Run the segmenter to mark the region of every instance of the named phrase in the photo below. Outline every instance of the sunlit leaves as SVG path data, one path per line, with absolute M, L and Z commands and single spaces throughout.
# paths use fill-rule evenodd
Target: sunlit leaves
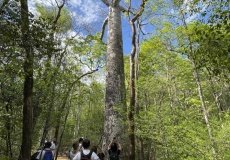
M 37 11 L 38 11 L 43 19 L 51 24 L 54 22 L 57 16 L 58 12 L 58 7 L 53 6 L 49 7 L 41 4 L 36 4 Z M 63 32 L 68 30 L 72 28 L 72 17 L 71 17 L 69 12 L 66 8 L 62 8 L 61 13 L 61 15 L 58 20 L 56 27 L 56 32 Z
M 88 67 L 88 69 L 102 68 L 104 66 L 105 62 L 105 53 L 106 47 L 98 37 L 90 35 L 89 35 L 85 37 L 78 37 L 78 39 L 73 40 L 70 42 L 71 50 L 76 61 L 77 62 L 80 64 L 85 65 L 85 67 Z
M 188 30 L 183 29 L 183 27 L 179 27 L 178 26 L 177 31 L 178 29 L 179 45 L 184 48 L 179 49 L 185 54 L 189 56 L 194 56 L 192 57 L 196 59 L 197 67 L 201 68 L 204 67 L 208 68 L 210 71 L 216 75 L 223 73 L 226 71 L 229 71 L 230 67 L 229 64 L 230 60 L 229 55 L 229 48 L 230 42 L 229 40 L 230 36 L 226 31 L 226 26 L 218 23 L 218 24 L 214 26 L 210 25 L 204 25 L 200 23 L 194 23 L 189 25 Z M 189 45 L 192 45 L 192 53 L 191 51 Z M 190 42 L 188 42 L 188 37 L 190 37 Z

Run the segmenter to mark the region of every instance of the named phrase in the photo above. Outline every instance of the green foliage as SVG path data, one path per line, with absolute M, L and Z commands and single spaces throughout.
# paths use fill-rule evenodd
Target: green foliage
M 188 24 L 188 30 L 183 26 L 179 26 L 174 31 L 174 26 L 168 23 L 162 22 L 160 31 L 150 39 L 142 43 L 141 47 L 141 51 L 139 59 L 140 67 L 139 79 L 137 83 L 138 93 L 138 104 L 141 109 L 138 115 L 136 115 L 136 135 L 141 136 L 144 140 L 145 150 L 150 147 L 152 151 L 150 154 L 158 159 L 212 159 L 212 145 L 208 137 L 208 131 L 204 119 L 200 101 L 192 73 L 193 69 L 188 57 L 193 56 L 200 69 L 210 63 L 206 57 L 203 47 L 207 50 L 213 50 L 214 45 L 209 46 L 203 44 L 209 41 L 205 38 L 200 36 L 196 31 L 197 27 L 206 32 L 207 36 L 214 36 L 209 31 L 210 26 L 197 23 Z M 223 128 L 227 129 L 228 126 L 221 128 L 223 121 L 223 115 L 220 113 L 212 96 L 213 92 L 225 89 L 216 82 L 214 87 L 207 75 L 207 70 L 203 69 L 200 74 L 201 85 L 205 96 L 205 101 L 210 113 L 209 120 L 211 124 L 213 137 L 216 145 L 218 158 L 221 159 L 228 156 L 226 148 L 220 140 L 217 131 L 221 132 Z M 188 39 L 189 35 L 192 43 L 193 52 L 191 52 Z M 222 47 L 218 49 L 222 51 L 215 52 L 216 54 L 225 51 L 225 43 Z M 215 56 L 218 61 L 223 61 L 220 56 Z M 210 65 L 214 68 L 218 63 Z M 225 103 L 227 99 L 219 103 Z M 228 68 L 226 62 L 225 67 Z
M 0 36 L 1 40 L 0 45 L 0 74 L 1 78 L 0 85 L 1 83 L 0 96 L 0 120 L 1 124 L 0 133 L 2 135 L 0 139 L 1 143 L 1 155 L 12 155 L 11 159 L 15 159 L 18 155 L 19 150 L 18 146 L 21 146 L 22 125 L 23 85 L 24 77 L 23 69 L 24 57 L 25 55 L 22 48 L 21 39 L 21 32 L 20 11 L 17 3 L 11 0 L 3 10 L 2 9 L 0 20 L 0 27 L 5 29 L 0 29 Z M 53 95 L 49 86 L 54 82 L 47 82 L 56 70 L 56 69 L 47 64 L 47 68 L 43 68 L 48 60 L 47 58 L 59 53 L 61 49 L 57 47 L 60 42 L 57 42 L 53 37 L 53 26 L 49 24 L 41 18 L 35 17 L 31 13 L 29 16 L 30 25 L 29 40 L 35 54 L 34 71 L 34 120 L 40 124 L 35 126 L 33 143 L 35 144 L 35 148 L 37 148 L 39 144 L 39 133 L 43 127 L 43 123 L 47 116 L 47 110 L 50 110 L 50 103 L 53 102 L 52 97 L 59 94 L 54 93 Z M 48 65 L 50 72 L 47 72 Z M 54 67 L 57 64 L 53 64 Z M 40 112 L 41 116 L 39 118 Z
M 1 157 L 0 158 L 2 160 L 10 160 L 10 158 L 8 157 L 3 156 Z
M 196 55 L 199 55 L 199 57 L 202 57 L 202 62 L 198 63 L 199 66 L 208 68 L 210 71 L 216 75 L 223 73 L 227 74 L 230 70 L 229 61 L 230 63 L 229 54 L 229 47 L 230 43 L 229 40 L 230 36 L 229 31 L 225 29 L 226 25 L 224 26 L 217 27 L 209 26 L 204 28 L 200 27 L 200 28 L 197 27 L 195 32 L 199 38 L 197 41 L 198 45 L 199 43 L 199 47 L 196 52 Z M 199 58 L 197 61 L 199 62 Z
M 96 36 L 89 35 L 85 37 L 80 37 L 70 42 L 70 46 L 72 47 L 72 51 L 74 54 L 75 60 L 76 60 L 92 69 L 95 68 L 100 68 L 104 67 L 105 63 L 105 57 L 106 45 L 102 43 L 102 41 Z
M 79 89 L 75 91 L 77 95 L 72 97 L 71 103 L 76 104 L 76 106 L 72 107 L 70 113 L 70 115 L 67 122 L 67 126 L 65 131 L 64 144 L 69 146 L 75 141 L 79 139 L 79 137 L 83 137 L 87 138 L 91 140 L 91 144 L 94 145 L 98 144 L 103 132 L 103 122 L 104 116 L 103 118 L 104 106 L 104 93 L 103 91 L 105 86 L 95 81 L 88 86 L 83 84 L 79 84 Z M 73 137 L 73 133 L 75 133 L 74 135 Z
M 178 27 L 177 30 L 177 36 L 179 37 L 179 41 L 178 41 L 180 46 L 179 51 L 189 56 L 192 56 L 194 59 L 198 68 L 206 68 L 211 74 L 215 75 L 219 75 L 224 74 L 226 78 L 229 71 L 229 67 L 230 69 L 229 62 L 229 57 L 228 53 L 229 47 L 229 35 L 225 30 L 225 28 L 220 27 L 220 28 L 209 25 L 205 25 L 197 22 L 195 23 L 189 24 L 188 29 L 188 30 L 182 27 Z M 192 51 L 189 49 L 191 49 L 188 42 L 188 37 L 190 37 L 190 42 L 192 46 Z M 183 39 L 187 39 L 187 41 L 185 40 Z
M 184 2 L 184 0 L 172 0 L 172 4 L 177 7 L 181 7 Z
M 48 7 L 43 4 L 38 4 L 38 3 L 35 5 L 37 10 L 41 15 L 42 18 L 50 24 L 53 24 L 56 19 L 56 18 L 58 14 L 58 7 L 53 6 L 49 7 Z M 55 24 L 57 28 L 55 30 L 60 33 L 60 32 L 64 32 L 67 31 L 72 28 L 72 17 L 71 17 L 69 12 L 66 8 L 62 8 L 60 13 L 60 17 L 57 22 L 57 24 Z

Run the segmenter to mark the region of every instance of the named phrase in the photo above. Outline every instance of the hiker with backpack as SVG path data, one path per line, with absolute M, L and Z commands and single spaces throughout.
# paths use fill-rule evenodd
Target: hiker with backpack
M 83 150 L 82 150 L 76 154 L 74 158 L 72 159 L 75 160 L 100 160 L 96 153 L 92 151 L 88 148 L 90 148 L 90 140 L 86 139 L 84 139 L 82 144 Z
M 50 148 L 52 144 L 50 143 L 52 142 L 46 142 L 44 147 L 40 152 L 36 158 L 38 160 L 53 160 L 54 155 L 53 154 L 53 153 Z
M 118 142 L 117 141 L 115 136 L 109 145 L 108 148 L 109 156 L 109 160 L 119 160 L 119 156 L 121 151 L 121 144 Z

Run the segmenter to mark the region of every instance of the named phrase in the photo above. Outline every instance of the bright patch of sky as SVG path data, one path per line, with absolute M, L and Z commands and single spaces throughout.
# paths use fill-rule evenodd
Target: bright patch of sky
M 99 2 L 94 0 L 71 0 L 67 1 L 67 6 L 65 7 L 69 8 L 74 14 L 76 19 L 77 18 L 79 21 L 79 23 L 92 23 L 97 21 L 101 19 L 99 12 L 101 12 L 101 7 Z
M 101 19 L 101 15 L 99 14 L 97 14 L 101 12 L 101 3 L 98 2 L 100 1 L 90 0 L 67 0 L 67 2 L 65 5 L 65 6 L 70 12 L 74 16 L 73 19 L 77 19 L 78 21 L 78 23 L 92 23 L 97 21 Z M 46 6 L 57 6 L 57 4 L 58 2 L 58 5 L 61 5 L 62 1 L 63 0 L 58 0 L 57 3 L 56 2 L 55 0 L 30 0 L 32 1 L 28 1 L 29 5 L 29 9 L 32 13 L 36 13 L 35 5 L 36 3 L 40 4 L 44 4 Z
M 201 12 L 202 13 L 207 9 L 208 5 L 208 4 L 203 3 L 199 3 L 194 6 L 193 3 L 195 3 L 191 0 L 185 0 L 182 6 L 183 7 L 181 7 L 185 14 L 186 13 L 191 13 L 192 10 L 196 9 L 200 9 L 200 11 L 199 12 L 195 12 L 191 15 L 190 15 L 186 18 L 186 22 L 188 23 L 194 21 L 192 20 L 196 20 L 201 16 Z

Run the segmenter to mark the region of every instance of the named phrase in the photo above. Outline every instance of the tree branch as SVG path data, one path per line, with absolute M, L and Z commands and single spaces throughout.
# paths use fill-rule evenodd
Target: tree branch
M 102 1 L 105 5 L 109 7 L 111 4 L 111 3 L 106 0 L 102 0 Z
M 56 24 L 61 15 L 61 9 L 63 8 L 66 1 L 67 0 L 63 0 L 63 3 L 59 6 L 58 2 L 57 1 L 57 0 L 54 1 L 56 2 L 58 9 L 58 13 L 53 23 Z
M 118 7 L 120 11 L 124 13 L 124 12 L 128 12 L 128 11 L 128 9 L 124 8 L 124 7 L 119 5 Z M 131 11 L 129 11 L 130 13 L 135 14 Z
M 133 17 L 132 21 L 134 22 L 141 16 L 144 11 L 145 6 L 148 0 L 142 0 L 142 4 L 140 5 L 140 9 L 138 13 Z
M 139 12 L 138 12 L 131 20 L 129 15 L 130 22 L 130 24 L 132 28 L 132 48 L 131 55 L 134 59 L 136 48 L 136 40 L 135 42 L 136 34 L 136 30 L 135 21 L 143 14 L 145 6 L 148 0 L 142 0 L 142 3 L 141 3 Z M 130 4 L 128 8 L 128 15 L 129 13 L 129 11 L 131 7 L 131 2 L 130 0 Z
M 98 67 L 97 69 L 92 70 L 85 73 L 81 75 L 78 79 L 79 80 L 84 77 L 97 71 L 98 71 Z
M 79 77 L 73 82 L 72 81 L 71 87 L 70 87 L 68 92 L 70 92 L 71 91 L 75 84 L 76 83 L 82 78 L 95 72 L 98 71 L 98 67 L 97 69 L 91 70 L 83 74 Z
M 108 18 L 107 16 L 103 23 L 101 30 L 101 34 L 100 38 L 102 41 L 104 34 L 106 25 L 108 24 Z

